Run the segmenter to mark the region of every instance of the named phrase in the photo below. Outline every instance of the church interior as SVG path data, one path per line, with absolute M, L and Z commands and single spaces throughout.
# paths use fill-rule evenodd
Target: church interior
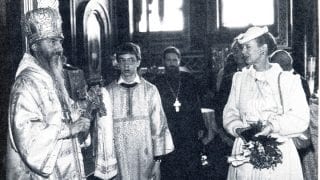
M 106 85 L 115 80 L 119 75 L 114 52 L 118 45 L 125 42 L 134 42 L 141 46 L 142 59 L 139 69 L 140 75 L 146 79 L 151 81 L 158 75 L 163 73 L 164 69 L 162 62 L 163 49 L 168 46 L 174 46 L 180 49 L 182 57 L 181 70 L 193 74 L 196 80 L 200 85 L 203 96 L 201 100 L 201 107 L 208 109 L 214 109 L 214 104 L 216 93 L 217 75 L 220 69 L 225 66 L 232 42 L 237 35 L 244 32 L 251 26 L 266 26 L 276 39 L 278 48 L 289 52 L 293 58 L 293 69 L 308 81 L 311 94 L 317 95 L 319 78 L 319 5 L 318 0 L 238 0 L 234 1 L 230 0 L 67 0 L 1 0 L 0 5 L 0 57 L 1 61 L 0 72 L 1 81 L 0 102 L 0 179 L 5 176 L 5 158 L 7 143 L 9 95 L 20 60 L 28 48 L 22 25 L 23 16 L 30 10 L 40 7 L 50 6 L 58 9 L 62 18 L 62 27 L 64 36 L 63 47 L 67 62 L 72 68 L 82 69 L 87 83 Z M 74 83 L 81 82 L 75 78 Z

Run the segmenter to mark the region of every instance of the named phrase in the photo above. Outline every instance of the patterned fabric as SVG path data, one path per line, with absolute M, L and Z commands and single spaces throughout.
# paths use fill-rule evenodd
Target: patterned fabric
M 153 164 L 153 157 L 163 155 L 172 152 L 174 148 L 170 132 L 169 131 L 165 115 L 163 110 L 159 93 L 156 87 L 142 78 L 141 79 L 141 83 L 131 88 L 125 88 L 115 82 L 111 83 L 107 88 L 111 98 L 113 109 L 114 131 L 115 146 L 120 176 L 120 179 L 129 180 L 146 180 L 148 175 L 147 173 Z
M 303 179 L 301 165 L 297 151 L 292 141 L 291 137 L 298 136 L 308 127 L 309 121 L 309 109 L 304 94 L 299 76 L 293 75 L 289 72 L 282 72 L 281 79 L 281 84 L 284 108 L 284 114 L 282 111 L 278 87 L 278 75 L 282 70 L 278 64 L 271 64 L 272 68 L 263 72 L 257 72 L 252 66 L 248 69 L 243 69 L 243 71 L 235 74 L 233 78 L 232 87 L 227 104 L 223 113 L 223 124 L 226 131 L 236 137 L 232 152 L 232 157 L 243 153 L 243 142 L 235 132 L 235 128 L 244 127 L 259 120 L 264 121 L 269 121 L 274 126 L 274 132 L 272 136 L 277 137 L 279 141 L 284 142 L 279 147 L 283 155 L 283 163 L 272 169 L 265 169 L 261 170 L 255 169 L 249 162 L 238 166 L 234 166 L 230 165 L 228 175 L 228 179 L 233 180 L 262 180 L 266 179 L 271 180 L 282 179 L 299 180 Z
M 51 7 L 48 7 L 44 8 L 40 8 L 27 12 L 26 16 L 25 17 L 24 28 L 30 44 L 32 44 L 37 41 L 42 39 L 49 38 L 59 38 L 63 39 L 64 37 L 62 33 L 62 20 L 60 15 L 57 9 L 49 8 Z
M 107 115 L 105 116 L 99 117 L 97 121 L 97 136 L 98 136 L 96 164 L 95 167 L 95 171 L 94 175 L 102 179 L 109 179 L 116 175 L 118 171 L 117 168 L 117 163 L 115 151 L 114 146 L 113 126 L 112 115 L 112 106 L 110 96 L 108 92 L 107 92 L 105 88 L 102 88 L 103 103 L 105 104 L 107 111 Z
M 37 64 L 35 59 L 30 54 L 25 54 L 18 68 L 15 81 L 10 95 L 9 116 L 8 124 L 9 130 L 7 152 L 7 179 L 29 179 L 38 180 L 47 179 L 51 180 L 56 179 L 85 179 L 84 175 L 81 151 L 80 146 L 77 139 L 58 139 L 58 135 L 69 131 L 63 119 L 65 119 L 57 93 L 50 75 Z M 74 105 L 71 105 L 72 101 L 70 99 L 71 115 L 72 119 L 78 119 L 79 114 L 76 110 Z

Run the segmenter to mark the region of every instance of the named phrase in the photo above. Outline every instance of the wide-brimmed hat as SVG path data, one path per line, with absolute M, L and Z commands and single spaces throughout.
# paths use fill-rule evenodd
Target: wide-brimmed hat
M 241 44 L 243 44 L 249 41 L 261 36 L 266 33 L 268 33 L 268 27 L 264 26 L 266 27 L 259 27 L 256 26 L 249 28 L 245 33 L 241 34 L 237 37 L 238 42 Z
M 58 11 L 52 8 L 48 7 L 46 8 L 40 8 L 27 12 L 24 21 L 25 32 L 30 44 L 34 44 L 33 43 L 42 39 L 49 38 L 59 38 L 63 39 L 64 38 L 61 25 L 62 24 L 62 20 Z

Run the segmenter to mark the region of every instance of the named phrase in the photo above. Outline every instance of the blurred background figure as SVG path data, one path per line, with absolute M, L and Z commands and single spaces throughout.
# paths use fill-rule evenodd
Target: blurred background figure
M 309 149 L 304 157 L 303 156 L 302 163 L 304 172 L 304 176 L 305 180 L 311 180 L 318 179 L 318 130 L 318 126 L 319 108 L 318 103 L 319 105 L 319 99 L 317 94 L 315 92 L 310 99 L 310 113 L 311 111 L 310 118 L 309 132 L 310 134 L 311 146 L 307 149 Z
M 240 36 L 237 36 L 231 45 L 231 53 L 227 55 L 226 63 L 224 67 L 219 71 L 217 78 L 217 82 L 216 86 L 217 91 L 215 95 L 214 102 L 215 120 L 217 124 L 218 129 L 215 137 L 207 146 L 208 157 L 209 161 L 212 165 L 214 170 L 214 177 L 217 179 L 226 179 L 228 170 L 227 156 L 230 155 L 234 138 L 225 131 L 222 124 L 223 120 L 222 117 L 223 109 L 227 102 L 231 88 L 233 75 L 240 70 L 246 66 L 246 64 L 241 51 L 242 50 L 241 46 L 236 39 Z
M 298 74 L 293 68 L 293 59 L 289 52 L 288 52 L 284 50 L 275 50 L 270 56 L 270 62 L 273 63 L 278 63 L 284 71 L 289 71 L 293 73 L 294 75 L 298 75 Z M 302 76 L 300 75 L 302 86 L 304 90 L 307 101 L 309 102 L 311 95 L 308 83 L 306 79 Z
M 234 39 L 234 41 L 231 46 L 231 52 L 227 57 L 226 64 L 224 68 L 219 72 L 222 72 L 218 74 L 217 81 L 217 92 L 215 101 L 216 105 L 215 108 L 217 121 L 218 125 L 222 128 L 222 114 L 224 107 L 227 102 L 231 88 L 233 75 L 237 72 L 242 70 L 246 65 L 245 60 L 242 53 L 242 48 L 237 39 L 240 35 Z

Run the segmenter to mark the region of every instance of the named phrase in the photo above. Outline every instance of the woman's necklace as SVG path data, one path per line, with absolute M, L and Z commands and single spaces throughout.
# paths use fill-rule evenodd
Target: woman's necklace
M 172 94 L 175 98 L 175 101 L 173 105 L 175 107 L 175 111 L 178 112 L 180 111 L 181 103 L 179 101 L 179 96 L 181 84 L 181 78 L 179 75 L 178 88 L 177 93 L 174 92 L 173 88 L 170 84 L 166 76 L 166 81 L 169 87 Z

